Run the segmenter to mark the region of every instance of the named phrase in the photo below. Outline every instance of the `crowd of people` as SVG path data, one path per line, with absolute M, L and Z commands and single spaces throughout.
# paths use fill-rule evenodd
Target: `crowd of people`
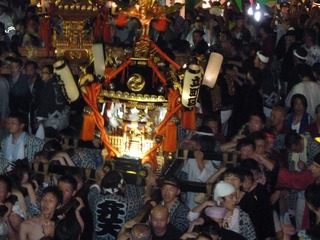
M 320 84 L 319 9 L 306 2 L 281 3 L 276 11 L 254 2 L 247 3 L 243 12 L 239 12 L 234 2 L 222 4 L 211 2 L 211 9 L 198 8 L 188 12 L 182 17 L 179 11 L 170 14 L 167 29 L 160 33 L 151 27 L 150 36 L 167 55 L 174 59 L 177 54 L 195 57 L 204 67 L 211 51 L 222 53 L 224 59 L 216 85 L 212 88 L 201 86 L 197 108 L 197 130 L 191 131 L 180 129 L 178 134 L 179 146 L 184 152 L 185 162 L 179 174 L 158 177 L 150 165 L 144 186 L 127 184 L 123 175 L 118 171 L 103 172 L 100 141 L 96 138 L 91 142 L 79 142 L 79 148 L 65 149 L 60 141 L 62 132 L 69 125 L 70 105 L 66 100 L 53 73 L 52 65 L 39 66 L 35 60 L 25 60 L 19 52 L 19 47 L 44 47 L 39 34 L 39 18 L 36 7 L 28 5 L 27 1 L 2 1 L 0 3 L 0 46 L 2 64 L 8 64 L 10 71 L 9 75 L 0 77 L 0 168 L 1 172 L 0 179 L 0 239 L 167 239 L 258 239 L 320 239 Z M 135 39 L 139 23 L 135 18 L 128 18 L 126 27 L 118 27 L 111 21 L 111 41 L 107 44 L 130 46 Z M 48 174 L 48 163 L 76 167 L 69 173 L 62 176 Z M 207 193 L 188 192 L 180 182 L 204 182 L 208 187 Z M 232 166 L 212 157 L 228 152 L 236 153 L 238 158 Z M 88 180 L 85 168 L 97 169 L 95 182 Z M 43 167 L 44 175 L 35 174 L 40 163 Z M 59 28 L 59 22 L 55 22 L 52 28 Z M 257 19 L 255 13 L 259 12 L 261 17 Z M 144 209 L 152 208 L 150 214 Z

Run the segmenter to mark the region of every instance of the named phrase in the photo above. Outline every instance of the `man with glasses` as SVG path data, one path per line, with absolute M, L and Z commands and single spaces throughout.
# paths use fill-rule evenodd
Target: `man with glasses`
M 53 69 L 53 65 L 45 65 L 42 70 L 41 74 L 41 78 L 44 83 L 44 85 L 40 95 L 39 105 L 36 114 L 36 119 L 35 128 L 39 128 L 41 123 L 45 130 L 45 137 L 49 137 L 53 138 L 58 136 L 58 132 L 68 126 L 69 118 L 69 111 L 70 107 L 68 105 L 57 80 L 54 78 Z

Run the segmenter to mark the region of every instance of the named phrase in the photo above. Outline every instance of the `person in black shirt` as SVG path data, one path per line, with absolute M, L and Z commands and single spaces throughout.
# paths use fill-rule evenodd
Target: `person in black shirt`
M 204 32 L 203 30 L 195 30 L 193 33 L 193 41 L 194 43 L 193 54 L 197 56 L 201 55 L 205 55 L 207 53 L 209 46 L 208 48 L 208 43 L 205 41 L 203 37 L 205 33 Z
M 150 227 L 151 225 L 152 239 L 155 240 L 172 240 L 179 239 L 182 234 L 179 230 L 174 227 L 169 221 L 169 214 L 168 210 L 165 206 L 161 205 L 156 205 L 152 210 L 149 217 Z

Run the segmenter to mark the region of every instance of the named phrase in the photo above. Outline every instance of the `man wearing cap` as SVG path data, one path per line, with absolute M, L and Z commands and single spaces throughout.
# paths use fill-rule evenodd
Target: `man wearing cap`
M 235 15 L 235 24 L 234 28 L 231 29 L 231 33 L 233 38 L 240 40 L 246 43 L 249 43 L 251 38 L 251 34 L 249 30 L 245 27 L 244 23 L 245 19 L 245 17 L 242 13 Z
M 168 175 L 164 177 L 161 189 L 161 193 L 162 201 L 159 203 L 167 207 L 169 211 L 170 223 L 175 227 L 182 232 L 185 232 L 189 225 L 189 220 L 188 222 L 187 216 L 189 212 L 189 208 L 179 200 L 179 196 L 181 191 L 180 188 L 180 182 L 175 176 L 171 175 Z
M 204 32 L 203 37 L 204 41 L 208 44 L 209 41 L 210 43 L 210 37 L 209 30 L 205 28 L 204 27 L 204 22 L 205 18 L 203 16 L 199 15 L 200 16 L 197 16 L 194 24 L 194 28 L 190 31 L 186 38 L 186 39 L 189 43 L 192 48 L 195 44 L 193 40 L 193 33 L 195 30 L 199 30 Z
M 249 215 L 242 210 L 240 208 L 236 207 L 237 203 L 236 190 L 232 184 L 222 181 L 220 181 L 216 186 L 213 193 L 214 199 L 217 203 L 218 206 L 223 206 L 227 211 L 223 219 L 222 226 L 227 229 L 231 230 L 240 234 L 244 237 L 249 240 L 257 240 L 253 225 L 250 219 Z
M 260 69 L 261 71 L 261 75 L 260 73 L 261 78 L 260 80 L 261 82 L 263 94 L 263 103 L 264 107 L 263 110 L 266 116 L 270 117 L 272 107 L 278 103 L 279 99 L 278 89 L 277 88 L 279 84 L 274 78 L 269 67 L 268 68 L 269 58 L 265 53 L 261 52 L 263 51 L 258 51 L 254 60 L 254 66 Z
M 282 25 L 284 32 L 285 33 L 281 36 L 280 37 L 278 42 L 277 40 L 277 44 L 275 50 L 275 52 L 278 60 L 284 57 L 290 46 L 295 40 L 296 33 L 293 27 L 293 23 L 291 19 L 284 19 Z M 277 39 L 278 37 L 278 32 L 277 34 Z
M 3 23 L 5 28 L 5 32 L 10 38 L 10 40 L 15 33 L 15 29 L 14 26 L 13 21 L 9 15 L 7 15 L 5 11 L 6 11 L 8 7 L 8 3 L 2 0 L 1 2 L 0 0 L 0 22 L 2 22 Z

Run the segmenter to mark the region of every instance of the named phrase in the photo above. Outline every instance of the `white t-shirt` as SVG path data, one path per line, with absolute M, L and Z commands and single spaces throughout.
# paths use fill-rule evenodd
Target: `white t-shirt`
M 219 166 L 220 162 L 215 161 L 205 160 L 205 169 L 201 172 L 198 166 L 196 159 L 192 158 L 188 158 L 184 166 L 181 171 L 187 173 L 188 177 L 187 178 L 188 181 L 201 182 L 205 182 L 218 170 L 214 167 L 213 163 Z M 187 195 L 187 203 L 186 203 L 190 209 L 191 210 L 198 205 L 198 204 L 193 201 L 195 200 L 193 200 L 197 193 L 192 192 L 188 192 Z

